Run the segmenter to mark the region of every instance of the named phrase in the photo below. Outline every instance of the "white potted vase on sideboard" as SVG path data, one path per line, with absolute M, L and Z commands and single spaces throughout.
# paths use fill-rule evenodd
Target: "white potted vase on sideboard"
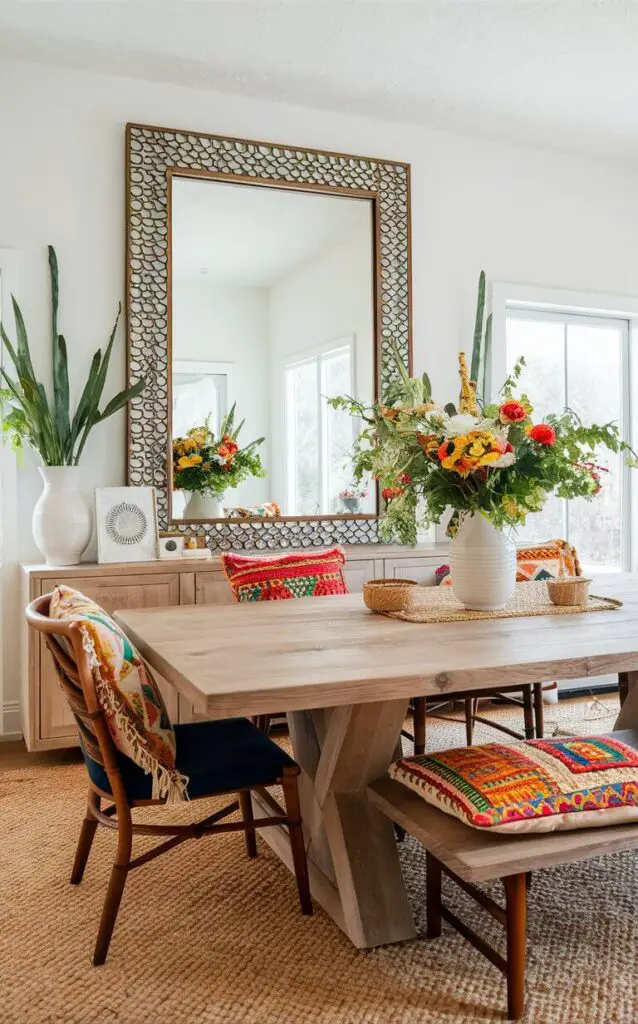
M 48 252 L 51 285 L 52 327 L 52 384 L 49 390 L 35 376 L 24 319 L 16 299 L 12 297 L 17 343 L 12 345 L 3 324 L 0 329 L 4 346 L 13 364 L 14 375 L 0 367 L 4 431 L 16 452 L 27 446 L 38 452 L 43 464 L 40 469 L 45 486 L 33 512 L 33 533 L 35 542 L 48 565 L 73 565 L 79 563 L 91 537 L 91 512 L 80 490 L 81 472 L 79 463 L 88 437 L 94 426 L 121 409 L 144 389 L 146 381 L 142 379 L 120 392 L 100 409 L 109 364 L 121 312 L 121 304 L 104 355 L 99 349 L 93 356 L 87 380 L 74 413 L 70 413 L 68 359 L 66 341 L 57 328 L 58 300 L 58 268 L 55 250 L 49 245 Z

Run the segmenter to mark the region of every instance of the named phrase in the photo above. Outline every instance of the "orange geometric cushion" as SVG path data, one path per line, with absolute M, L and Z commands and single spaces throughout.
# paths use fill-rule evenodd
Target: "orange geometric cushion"
M 339 546 L 328 550 L 312 552 L 296 552 L 284 555 L 254 557 L 233 553 L 222 553 L 222 564 L 237 602 L 275 600 L 348 593 L 343 570 L 346 555 Z
M 620 738 L 626 734 L 550 739 L 465 747 L 424 755 L 402 758 L 390 766 L 389 774 L 431 804 L 471 826 L 497 833 L 543 832 L 609 825 L 638 820 L 638 751 Z
M 517 582 L 523 582 L 565 576 L 573 577 L 582 575 L 576 550 L 564 540 L 556 539 L 544 544 L 517 549 Z

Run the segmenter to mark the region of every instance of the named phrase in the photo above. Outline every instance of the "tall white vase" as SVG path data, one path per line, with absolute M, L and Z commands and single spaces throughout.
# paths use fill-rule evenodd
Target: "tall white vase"
M 189 498 L 184 508 L 183 515 L 183 519 L 202 520 L 221 518 L 225 517 L 223 506 L 223 496 L 217 496 L 195 491 L 189 492 Z
M 44 481 L 44 489 L 34 508 L 32 525 L 34 540 L 48 565 L 74 565 L 79 563 L 91 537 L 91 512 L 79 489 L 80 466 L 39 467 Z
M 466 608 L 476 610 L 501 610 L 514 592 L 516 576 L 516 547 L 513 539 L 502 531 L 497 529 L 482 515 L 478 514 L 464 517 L 457 534 L 451 543 L 450 562 L 453 592 Z

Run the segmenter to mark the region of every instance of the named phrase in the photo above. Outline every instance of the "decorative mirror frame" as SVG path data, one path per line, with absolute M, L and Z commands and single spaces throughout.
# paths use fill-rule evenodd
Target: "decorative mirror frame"
M 412 360 L 410 216 L 410 164 L 138 124 L 126 125 L 126 305 L 129 385 L 144 376 L 148 383 L 142 395 L 129 404 L 127 431 L 127 477 L 129 485 L 155 487 L 159 527 L 204 536 L 209 547 L 220 549 L 264 549 L 378 542 L 377 516 L 369 513 L 183 523 L 169 522 L 168 473 L 170 446 L 168 404 L 169 399 L 171 232 L 170 182 L 173 174 L 358 196 L 372 200 L 374 229 L 375 373 L 378 395 L 398 375 L 392 356 L 392 340 L 410 369 Z

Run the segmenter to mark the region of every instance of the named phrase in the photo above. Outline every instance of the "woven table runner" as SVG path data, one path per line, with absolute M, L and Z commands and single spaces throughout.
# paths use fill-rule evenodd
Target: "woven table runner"
M 412 622 L 425 623 L 549 615 L 569 615 L 611 610 L 622 607 L 622 601 L 589 594 L 588 604 L 575 606 L 557 606 L 550 601 L 544 581 L 516 583 L 514 594 L 503 610 L 493 611 L 466 610 L 455 596 L 451 586 L 426 587 L 410 588 L 409 604 L 400 612 L 383 613 L 391 617 Z

